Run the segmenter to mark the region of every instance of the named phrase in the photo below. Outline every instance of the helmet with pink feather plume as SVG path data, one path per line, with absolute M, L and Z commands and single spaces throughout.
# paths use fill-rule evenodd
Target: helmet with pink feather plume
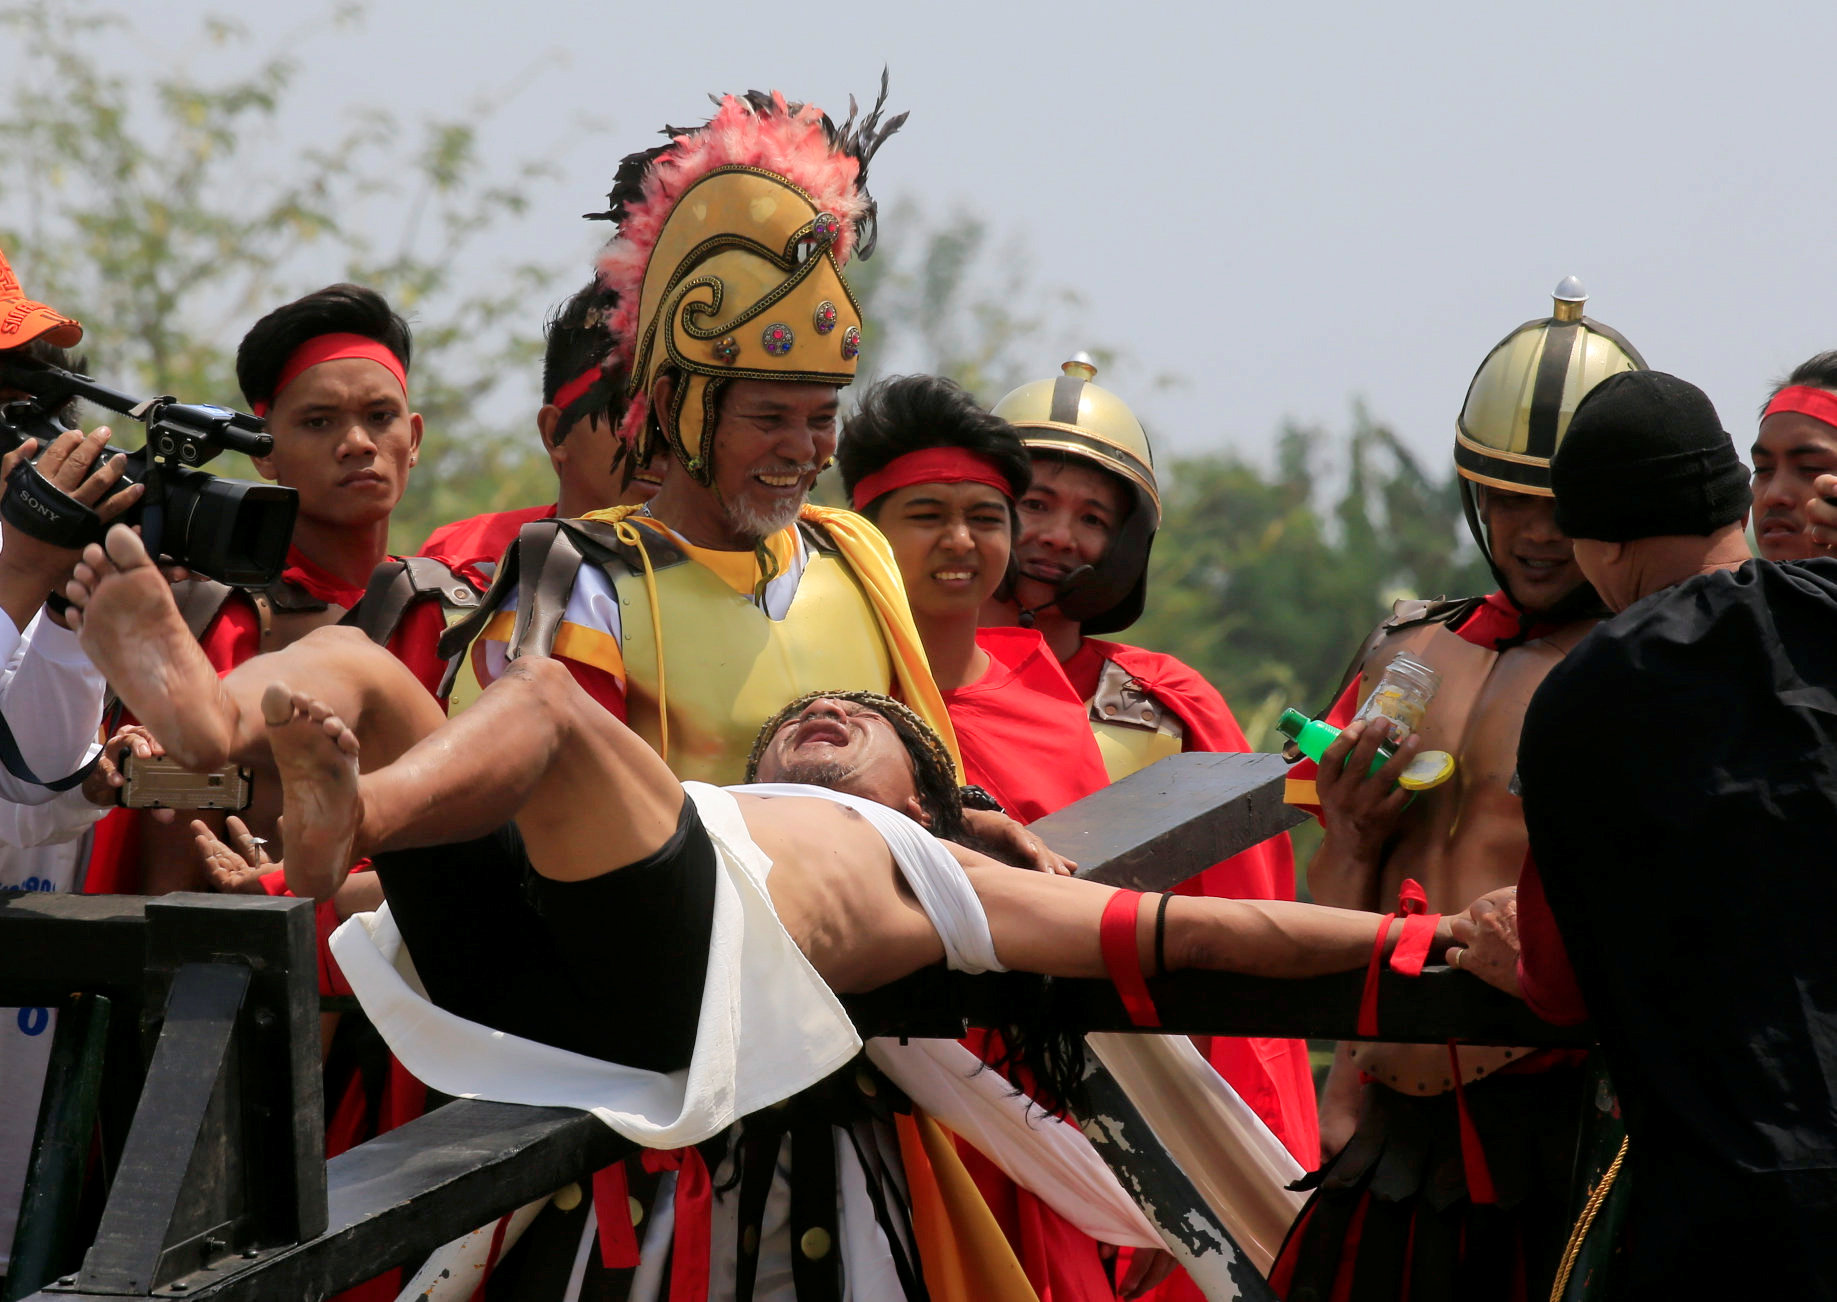
M 772 92 L 719 97 L 715 115 L 700 128 L 665 128 L 668 143 L 623 159 L 601 218 L 619 226 L 598 257 L 600 279 L 618 299 L 608 323 L 616 344 L 612 365 L 622 369 L 630 402 L 619 431 L 630 459 L 642 465 L 663 439 L 691 476 L 704 485 L 713 479 L 712 433 L 721 385 L 737 378 L 848 385 L 854 378 L 862 339 L 860 309 L 841 271 L 851 256 L 868 256 L 874 243 L 876 207 L 864 185 L 869 160 L 882 142 L 905 122 L 905 113 L 882 120 L 888 81 L 883 71 L 879 99 L 861 116 L 851 96 L 849 117 L 839 128 L 819 109 Z M 668 411 L 653 410 L 656 381 L 667 372 L 676 378 Z

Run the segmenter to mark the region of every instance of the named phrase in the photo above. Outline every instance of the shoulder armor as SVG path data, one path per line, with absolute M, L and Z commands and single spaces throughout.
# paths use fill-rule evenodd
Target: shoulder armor
M 1485 602 L 1485 596 L 1456 599 L 1401 599 L 1394 603 L 1391 613 L 1368 635 L 1355 652 L 1326 701 L 1314 714 L 1315 719 L 1324 718 L 1356 678 L 1369 658 L 1388 637 L 1399 632 L 1432 624 L 1457 625 Z M 1282 755 L 1292 764 L 1299 761 L 1301 753 L 1292 740 L 1284 744 Z
M 799 519 L 795 526 L 807 546 L 814 551 L 831 556 L 841 556 L 841 549 L 830 534 L 814 521 Z
M 1184 723 L 1157 698 L 1144 690 L 1139 682 L 1116 662 L 1106 660 L 1100 671 L 1097 687 L 1089 704 L 1090 718 L 1095 722 L 1112 724 L 1152 732 L 1163 732 L 1175 737 L 1184 737 Z
M 645 530 L 642 557 L 638 547 L 619 538 L 615 526 L 607 521 L 550 519 L 526 523 L 501 560 L 490 586 L 473 611 L 449 627 L 440 642 L 440 654 L 452 662 L 476 638 L 513 592 L 517 595 L 516 616 L 506 653 L 511 660 L 526 654 L 549 656 L 582 563 L 594 563 L 615 579 L 644 571 L 646 557 L 653 572 L 685 562 L 687 555 L 666 536 Z
M 470 581 L 436 558 L 420 556 L 387 560 L 374 570 L 361 599 L 345 615 L 339 623 L 360 629 L 376 644 L 386 646 L 394 636 L 410 608 L 421 600 L 438 600 L 447 612 L 469 612 L 479 604 L 479 594 Z

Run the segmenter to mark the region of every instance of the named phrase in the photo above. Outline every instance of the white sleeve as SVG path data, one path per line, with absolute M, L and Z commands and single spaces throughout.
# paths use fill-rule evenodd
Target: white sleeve
M 105 689 L 103 680 L 71 633 L 40 613 L 21 635 L 0 673 L 0 708 L 31 770 L 44 779 L 60 778 L 80 768 L 96 743 Z M 0 798 L 23 804 L 43 804 L 55 793 L 18 779 L 0 767 Z
M 109 808 L 95 806 L 86 799 L 79 788 L 53 795 L 51 799 L 36 805 L 17 804 L 9 800 L 0 800 L 0 847 L 25 849 L 74 841 L 109 812 Z

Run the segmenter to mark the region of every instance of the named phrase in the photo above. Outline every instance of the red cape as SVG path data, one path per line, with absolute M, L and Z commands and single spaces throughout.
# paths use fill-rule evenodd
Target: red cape
M 979 681 L 942 694 L 956 733 L 969 782 L 985 788 L 1016 821 L 1029 823 L 1108 785 L 1108 776 L 1090 729 L 1085 705 L 1037 631 L 1010 626 L 979 629 L 976 642 L 991 656 L 991 666 Z M 1050 765 L 1039 762 L 1044 755 L 1053 756 Z
M 1208 1060 L 1251 1106 L 1305 1168 L 1312 1169 L 1319 1161 L 1318 1118 L 1312 1072 L 1305 1041 L 1273 1038 L 1196 1037 Z M 1171 655 L 1087 637 L 1079 650 L 1116 663 L 1181 720 L 1185 730 L 1184 751 L 1245 753 L 1252 749 L 1221 694 L 1200 673 Z M 1294 860 L 1289 838 L 1284 833 L 1208 869 L 1176 889 L 1180 894 L 1218 898 L 1294 900 L 1295 892 Z M 1094 663 L 1087 671 L 1092 681 L 1073 683 L 1087 700 L 1096 687 Z
M 479 567 L 484 564 L 495 565 L 518 535 L 524 524 L 555 517 L 557 506 L 553 504 L 479 515 L 440 526 L 429 535 L 418 555 L 436 558 L 464 575 L 482 589 L 489 586 L 490 576 Z

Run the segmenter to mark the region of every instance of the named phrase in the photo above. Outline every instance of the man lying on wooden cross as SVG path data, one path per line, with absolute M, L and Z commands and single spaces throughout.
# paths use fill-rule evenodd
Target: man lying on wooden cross
M 946 838 L 959 832 L 957 791 L 944 749 L 915 716 L 888 699 L 848 693 L 799 701 L 767 726 L 752 759 L 757 785 L 724 788 L 679 781 L 649 746 L 586 696 L 557 663 L 525 657 L 450 722 L 394 659 L 353 630 L 330 627 L 218 677 L 185 630 L 166 585 L 133 532 L 117 526 L 104 547 L 90 546 L 69 591 L 82 644 L 128 706 L 181 764 L 203 770 L 234 760 L 278 771 L 285 788 L 286 880 L 299 896 L 329 897 L 355 860 L 376 854 L 393 915 L 428 993 L 468 1019 L 560 1049 L 661 1074 L 687 1069 L 692 1093 L 702 1048 L 717 1048 L 742 1068 L 724 1090 L 741 1113 L 821 1078 L 859 1046 L 834 994 L 871 990 L 944 959 L 955 969 L 1112 978 L 1131 997 L 1147 975 L 1189 967 L 1293 978 L 1361 968 L 1372 956 L 1379 915 L 1287 902 L 1137 895 L 1079 879 L 1018 870 Z M 1433 955 L 1447 944 L 1446 924 L 1415 925 L 1415 943 Z M 528 868 L 519 874 L 478 872 L 475 863 L 509 852 Z M 336 951 L 344 964 L 366 942 L 347 931 Z M 1382 949 L 1396 946 L 1410 920 L 1389 921 Z M 385 852 L 439 846 L 439 854 L 392 858 Z M 729 1044 L 702 1045 L 715 1027 Z M 644 998 L 602 998 L 639 987 Z

